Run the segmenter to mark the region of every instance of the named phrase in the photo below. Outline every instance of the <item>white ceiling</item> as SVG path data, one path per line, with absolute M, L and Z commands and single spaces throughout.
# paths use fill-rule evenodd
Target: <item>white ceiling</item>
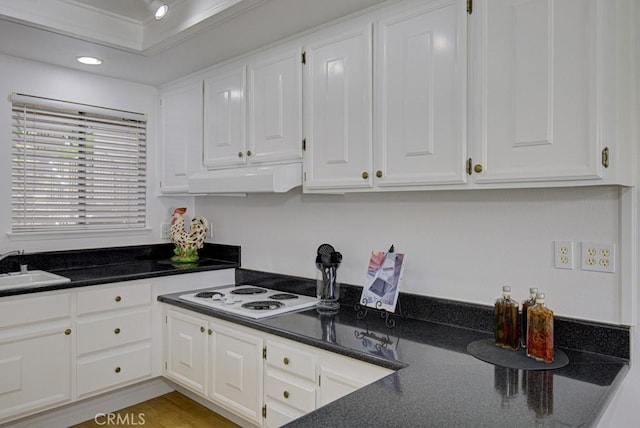
M 168 0 L 170 12 L 162 21 L 155 21 L 146 7 L 145 0 L 0 0 L 0 53 L 153 85 L 159 85 L 316 26 L 382 2 L 384 0 Z M 104 60 L 103 66 L 95 67 L 84 66 L 74 60 L 82 55 L 98 56 Z

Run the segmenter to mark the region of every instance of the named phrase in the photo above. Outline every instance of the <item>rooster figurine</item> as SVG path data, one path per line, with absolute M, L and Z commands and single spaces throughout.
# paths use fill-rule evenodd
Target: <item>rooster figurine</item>
M 198 215 L 191 220 L 189 232 L 185 231 L 185 221 L 182 215 L 188 210 L 184 207 L 174 209 L 171 223 L 170 236 L 175 246 L 174 252 L 175 256 L 170 261 L 184 263 L 192 263 L 198 260 L 197 250 L 203 247 L 209 228 L 209 224 L 206 218 Z

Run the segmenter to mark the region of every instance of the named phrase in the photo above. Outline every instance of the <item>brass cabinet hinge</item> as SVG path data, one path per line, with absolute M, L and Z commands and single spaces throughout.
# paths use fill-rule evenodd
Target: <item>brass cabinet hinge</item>
M 306 64 L 306 52 L 302 52 L 301 56 L 301 60 L 302 64 Z
M 267 347 L 265 346 L 264 345 L 262 353 L 263 359 L 266 359 L 267 357 Z
M 602 150 L 602 165 L 606 168 L 610 167 L 609 166 L 609 149 L 610 148 L 606 147 Z
M 318 387 L 321 387 L 321 375 L 318 375 Z
M 466 171 L 468 175 L 471 175 L 472 173 L 472 158 L 468 158 L 466 165 Z
M 165 324 L 168 324 L 168 316 L 165 316 Z
M 168 365 L 166 360 L 165 362 L 165 370 L 169 369 L 168 368 Z
M 267 404 L 263 405 L 262 410 L 262 414 L 263 418 L 266 418 L 267 416 L 267 409 L 266 405 Z
M 306 138 L 303 138 L 302 141 L 302 150 L 305 151 L 306 151 Z
M 473 10 L 473 0 L 467 0 L 467 12 L 468 14 L 472 14 Z

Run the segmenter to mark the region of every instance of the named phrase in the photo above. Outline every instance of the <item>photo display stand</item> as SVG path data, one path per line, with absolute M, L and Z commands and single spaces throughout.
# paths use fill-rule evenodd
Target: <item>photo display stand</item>
M 368 266 L 366 283 L 363 289 L 359 303 L 354 308 L 357 312 L 357 319 L 364 319 L 367 315 L 370 309 L 380 313 L 381 318 L 385 319 L 385 325 L 389 328 L 395 327 L 396 321 L 389 316 L 396 312 L 396 306 L 401 316 L 400 306 L 398 300 L 399 290 L 405 264 L 405 255 L 400 253 L 396 253 L 393 244 L 388 252 L 378 251 L 372 251 Z

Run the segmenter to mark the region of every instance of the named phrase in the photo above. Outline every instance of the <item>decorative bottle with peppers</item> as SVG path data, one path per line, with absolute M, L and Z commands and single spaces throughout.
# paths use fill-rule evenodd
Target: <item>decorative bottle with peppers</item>
M 554 356 L 554 324 L 553 311 L 546 307 L 544 293 L 538 293 L 536 297 L 536 304 L 528 309 L 527 318 L 527 356 L 535 359 L 539 361 L 543 361 L 548 363 L 553 362 Z
M 519 335 L 518 320 L 519 316 L 518 309 L 519 305 L 517 301 L 513 300 L 510 295 L 511 289 L 509 286 L 503 286 L 502 296 L 496 300 L 494 310 L 494 327 L 495 337 L 494 341 L 496 345 L 508 349 L 517 350 L 519 346 Z
M 536 297 L 538 289 L 533 287 L 529 289 L 530 293 L 529 298 L 523 301 L 521 306 L 520 339 L 521 346 L 524 348 L 526 347 L 527 328 L 527 313 L 529 308 L 535 305 Z

